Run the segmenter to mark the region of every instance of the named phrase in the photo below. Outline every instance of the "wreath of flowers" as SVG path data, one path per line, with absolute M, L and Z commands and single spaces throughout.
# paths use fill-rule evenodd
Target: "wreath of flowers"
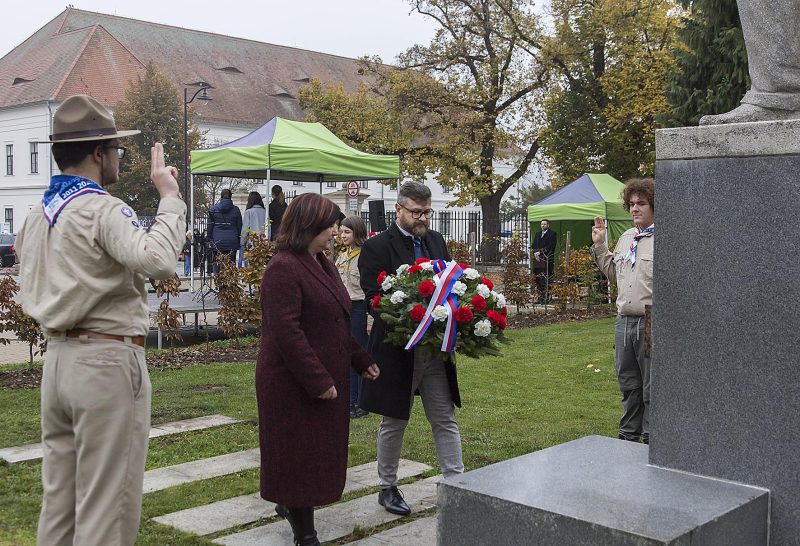
M 455 353 L 474 358 L 487 355 L 501 356 L 500 344 L 509 342 L 504 335 L 507 311 L 505 297 L 494 289 L 494 283 L 466 264 L 437 262 L 446 265 L 454 265 L 463 271 L 452 285 L 450 293 L 455 297 L 453 306 L 437 305 L 431 310 L 428 328 L 416 343 L 425 354 L 437 354 L 447 361 L 454 356 L 444 349 L 449 323 L 455 329 L 454 342 Z M 431 300 L 437 288 L 437 273 L 432 262 L 426 258 L 421 258 L 412 265 L 401 265 L 392 276 L 383 271 L 376 280 L 385 294 L 373 297 L 372 307 L 380 312 L 380 317 L 392 328 L 387 332 L 386 340 L 396 346 L 407 347 L 415 334 L 419 334 L 421 322 L 425 319 Z

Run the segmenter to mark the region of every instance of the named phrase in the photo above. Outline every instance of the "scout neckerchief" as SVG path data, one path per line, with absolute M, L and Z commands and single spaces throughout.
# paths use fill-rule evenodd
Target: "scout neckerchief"
M 626 262 L 630 260 L 632 269 L 633 268 L 636 260 L 636 256 L 635 255 L 639 240 L 646 237 L 653 235 L 654 231 L 654 224 L 651 224 L 651 226 L 644 230 L 640 232 L 638 226 L 635 226 L 634 236 L 634 240 L 630 247 L 630 249 L 626 256 L 624 261 Z
M 79 176 L 65 175 L 61 174 L 52 176 L 50 185 L 44 194 L 42 204 L 44 215 L 51 227 L 54 226 L 58 216 L 69 201 L 82 195 L 93 193 L 107 195 L 108 192 L 91 180 Z
M 349 248 L 346 251 L 345 274 L 349 280 L 349 269 L 351 260 L 357 256 L 361 252 L 361 247 L 357 247 L 351 255 Z

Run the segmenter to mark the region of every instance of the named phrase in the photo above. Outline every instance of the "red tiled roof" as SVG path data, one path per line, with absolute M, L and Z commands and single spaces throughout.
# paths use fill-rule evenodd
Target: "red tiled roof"
M 332 55 L 97 13 L 68 8 L 0 60 L 0 107 L 10 106 L 50 99 L 62 100 L 71 94 L 88 93 L 111 107 L 121 99 L 128 81 L 136 78 L 151 59 L 180 87 L 204 81 L 216 88 L 209 93 L 215 100 L 197 108 L 205 121 L 258 127 L 275 116 L 301 121 L 306 118 L 296 98 L 299 90 L 311 78 L 344 84 L 346 90 L 355 91 L 360 80 L 354 60 Z M 11 85 L 18 78 L 31 81 Z

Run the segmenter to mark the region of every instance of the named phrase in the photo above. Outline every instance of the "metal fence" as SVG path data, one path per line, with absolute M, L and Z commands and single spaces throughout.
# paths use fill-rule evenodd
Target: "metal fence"
M 485 237 L 484 230 L 484 220 L 481 212 L 457 211 L 448 211 L 436 211 L 431 220 L 430 228 L 441 233 L 445 239 L 468 243 L 470 233 L 476 233 L 477 252 L 480 257 L 480 249 Z M 530 238 L 529 223 L 525 214 L 511 217 L 504 217 L 500 219 L 501 232 L 500 237 L 500 247 L 501 251 L 514 232 L 518 232 L 523 238 L 526 248 L 530 248 Z M 193 227 L 203 233 L 207 226 L 207 214 L 196 213 Z M 139 216 L 139 222 L 144 228 L 149 228 L 155 220 L 155 216 Z M 360 215 L 367 227 L 368 232 L 373 231 L 370 220 L 368 211 L 361 211 Z M 396 212 L 392 210 L 385 213 L 385 222 L 387 226 L 396 220 Z M 524 263 L 529 264 L 529 257 L 526 253 Z M 292 196 L 286 195 L 286 201 L 290 200 Z

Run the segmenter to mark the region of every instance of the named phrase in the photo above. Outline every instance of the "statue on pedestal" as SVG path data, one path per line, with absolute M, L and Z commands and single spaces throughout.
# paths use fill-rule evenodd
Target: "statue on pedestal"
M 707 125 L 761 121 L 800 119 L 800 3 L 796 0 L 737 0 L 748 57 L 751 87 L 742 100 L 740 106 L 728 113 L 704 116 L 700 121 L 700 125 Z

